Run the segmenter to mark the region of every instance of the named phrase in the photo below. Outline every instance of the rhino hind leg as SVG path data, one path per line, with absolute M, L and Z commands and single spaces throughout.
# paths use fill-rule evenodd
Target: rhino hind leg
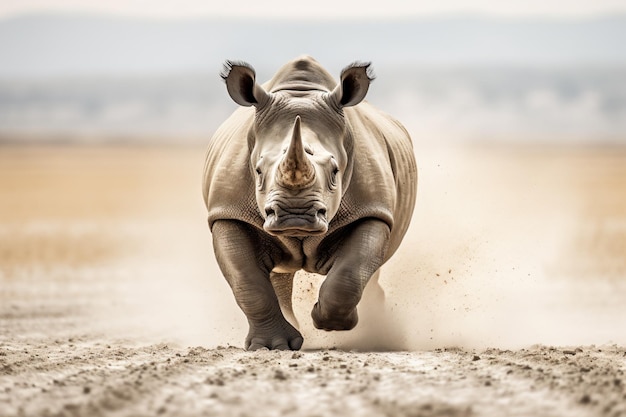
M 384 261 L 388 246 L 390 231 L 388 225 L 380 220 L 372 219 L 365 219 L 354 227 L 338 247 L 335 256 L 335 260 L 324 281 L 320 288 L 318 301 L 315 305 L 311 314 L 316 328 L 326 330 L 349 330 L 355 327 L 358 321 L 357 305 L 361 299 L 365 287 L 374 275 L 373 284 L 379 287 L 378 295 L 384 301 L 384 293 L 378 282 L 377 272 Z
M 230 286 L 239 306 L 246 316 L 249 324 L 249 331 L 245 341 L 245 348 L 250 351 L 264 348 L 284 350 L 299 350 L 303 342 L 303 338 L 299 331 L 288 322 L 282 314 L 278 299 L 269 278 L 272 262 L 273 248 L 270 242 L 263 241 L 259 234 L 249 226 L 240 222 L 224 220 L 214 222 L 212 228 L 213 244 L 217 261 L 223 274 Z
M 369 281 L 366 289 L 363 294 L 363 297 L 360 303 L 360 307 L 372 306 L 374 308 L 381 308 L 385 305 L 386 295 L 384 290 L 380 283 L 380 268 L 373 275 Z
M 292 298 L 293 286 L 293 282 L 295 273 L 278 273 L 272 272 L 270 275 L 270 280 L 278 299 L 281 310 L 286 319 L 295 327 L 298 328 L 299 324 L 293 310 Z

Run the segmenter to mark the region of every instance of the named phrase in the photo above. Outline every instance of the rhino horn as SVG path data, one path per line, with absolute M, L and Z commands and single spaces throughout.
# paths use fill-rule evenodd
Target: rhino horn
M 278 183 L 288 188 L 295 189 L 299 189 L 307 187 L 314 181 L 315 175 L 315 170 L 313 165 L 305 153 L 302 140 L 300 116 L 296 116 L 295 122 L 293 127 L 292 136 L 289 146 L 283 158 L 278 167 L 277 176 Z

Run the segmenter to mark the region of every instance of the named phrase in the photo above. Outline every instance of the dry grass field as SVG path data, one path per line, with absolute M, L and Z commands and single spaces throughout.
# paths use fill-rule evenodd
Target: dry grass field
M 321 277 L 301 275 L 296 288 L 296 312 L 306 341 L 302 352 L 241 351 L 247 325 L 215 264 L 200 189 L 204 150 L 192 147 L 115 146 L 51 147 L 0 146 L 0 416 L 334 416 L 626 416 L 626 149 L 615 148 L 471 147 L 445 148 L 415 147 L 420 174 L 417 206 L 412 225 L 400 250 L 381 271 L 387 299 L 384 307 L 363 304 L 360 325 L 352 332 L 338 334 L 315 331 L 308 316 Z

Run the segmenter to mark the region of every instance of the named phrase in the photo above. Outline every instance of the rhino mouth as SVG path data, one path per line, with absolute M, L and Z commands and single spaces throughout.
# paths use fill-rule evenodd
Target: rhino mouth
M 328 222 L 326 216 L 326 209 L 318 204 L 308 208 L 283 208 L 275 204 L 265 207 L 266 218 L 263 226 L 265 231 L 274 236 L 284 236 L 301 237 L 321 235 L 328 231 Z

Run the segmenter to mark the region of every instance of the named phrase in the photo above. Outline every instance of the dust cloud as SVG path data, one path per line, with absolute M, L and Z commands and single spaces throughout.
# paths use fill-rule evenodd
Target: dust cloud
M 428 149 L 416 152 L 420 174 L 417 205 L 411 226 L 400 249 L 381 270 L 381 283 L 386 293 L 385 306 L 369 305 L 366 296 L 360 307 L 362 319 L 352 335 L 334 334 L 313 337 L 313 346 L 334 345 L 345 348 L 419 350 L 448 346 L 518 348 L 536 344 L 570 345 L 616 343 L 626 343 L 626 311 L 621 307 L 626 299 L 626 284 L 623 279 L 626 272 L 625 202 L 623 198 L 626 182 L 625 155 L 596 149 L 488 148 Z M 302 297 L 310 304 L 314 289 Z
M 351 350 L 419 350 L 450 346 L 512 348 L 541 344 L 565 345 L 626 343 L 626 283 L 623 278 L 626 272 L 626 154 L 615 150 L 510 147 L 426 148 L 416 147 L 419 175 L 417 204 L 410 230 L 397 253 L 380 271 L 380 282 L 386 296 L 383 304 L 375 287 L 368 287 L 359 308 L 360 324 L 351 332 L 325 332 L 314 329 L 310 317 L 322 276 L 298 273 L 294 293 L 294 309 L 305 338 L 304 350 L 334 347 Z M 108 338 L 160 343 L 170 341 L 189 346 L 242 345 L 248 326 L 215 262 L 200 191 L 203 150 L 195 148 L 122 148 L 82 149 L 3 149 L 0 181 L 9 203 L 2 211 L 0 241 L 5 261 L 1 267 L 2 301 L 18 312 L 21 303 L 40 304 L 42 311 L 78 310 L 93 332 L 106 334 Z M 54 299 L 67 300 L 67 293 L 77 294 L 71 305 L 57 306 Z
M 515 348 L 539 343 L 562 345 L 626 343 L 626 314 L 621 306 L 626 298 L 624 258 L 619 255 L 619 245 L 623 245 L 624 212 L 614 206 L 615 187 L 625 188 L 624 182 L 603 187 L 604 181 L 624 177 L 620 158 L 607 158 L 604 152 L 489 148 L 485 149 L 427 149 L 417 154 L 420 171 L 418 199 L 412 225 L 400 249 L 381 271 L 380 282 L 386 293 L 384 305 L 372 295 L 373 287 L 369 286 L 359 307 L 360 323 L 352 332 L 322 332 L 312 326 L 310 313 L 323 277 L 299 272 L 294 293 L 295 312 L 306 340 L 304 349 L 331 347 L 367 350 L 419 350 L 447 346 Z M 156 334 L 175 337 L 188 344 L 241 344 L 247 325 L 214 261 L 208 231 L 199 225 L 184 232 L 174 224 L 167 235 L 176 236 L 178 245 L 186 243 L 175 260 L 176 251 L 169 249 L 160 257 L 168 266 L 141 261 L 140 265 L 151 265 L 155 271 L 142 273 L 149 279 L 141 284 L 141 300 L 135 301 L 136 317 L 144 316 L 143 330 L 153 327 Z M 614 259 L 602 259 L 582 247 L 594 236 L 597 244 L 613 247 Z M 605 270 L 612 261 L 614 269 Z

